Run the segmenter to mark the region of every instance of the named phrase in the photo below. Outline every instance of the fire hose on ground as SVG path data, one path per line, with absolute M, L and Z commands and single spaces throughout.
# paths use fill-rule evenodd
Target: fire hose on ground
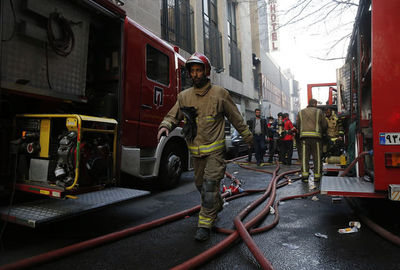
M 297 170 L 285 172 L 277 176 L 275 175 L 279 169 L 279 164 L 273 173 L 272 179 L 269 184 L 263 195 L 244 209 L 239 215 L 235 217 L 234 222 L 237 230 L 232 233 L 221 242 L 211 248 L 187 261 L 173 268 L 173 270 L 184 269 L 193 269 L 208 261 L 228 247 L 240 237 L 242 238 L 252 253 L 263 269 L 273 269 L 271 263 L 267 260 L 249 235 L 248 230 L 258 223 L 270 212 L 270 207 L 275 199 L 276 193 L 276 186 L 277 182 L 283 175 L 297 172 Z M 260 213 L 245 224 L 242 223 L 242 219 L 246 217 L 253 209 L 268 198 L 269 197 L 267 204 Z
M 77 252 L 91 248 L 123 238 L 140 232 L 154 228 L 192 214 L 200 210 L 200 206 L 194 207 L 163 218 L 137 226 L 129 228 L 116 232 L 78 243 L 42 254 L 25 259 L 16 262 L 1 266 L 0 269 L 21 269 L 63 257 Z M 271 191 L 272 186 L 276 186 L 277 177 L 276 180 L 270 182 L 270 184 L 263 196 L 257 202 L 252 204 L 251 208 L 253 208 L 266 199 Z M 260 220 L 263 216 L 260 214 L 254 219 L 245 225 L 249 228 Z M 201 264 L 207 261 L 205 259 L 214 257 L 217 253 L 211 256 L 200 256 L 204 259 L 198 260 Z M 244 192 L 243 195 L 264 191 L 264 189 L 259 190 L 252 190 Z M 246 208 L 241 214 L 243 219 L 250 211 L 250 208 Z M 269 208 L 273 201 L 269 199 L 268 207 L 265 207 L 268 211 L 264 210 L 264 215 L 269 213 Z M 228 237 L 234 240 L 240 235 L 237 232 Z M 262 260 L 263 264 L 268 265 L 266 259 L 263 259 L 257 254 L 258 260 Z M 231 243 L 229 240 L 219 246 L 225 247 L 227 243 Z M 193 264 L 190 268 L 194 268 L 200 264 Z M 275 172 L 279 169 L 279 165 L 275 171 Z M 247 239 L 246 241 L 251 245 L 252 245 Z M 251 247 L 253 250 L 258 248 Z M 224 196 L 229 195 L 226 192 Z M 229 173 L 228 176 L 232 177 Z
M 288 181 L 278 184 L 279 179 L 287 175 L 297 172 L 298 170 L 289 171 L 276 175 L 279 169 L 279 164 L 273 172 L 265 170 L 247 167 L 239 165 L 244 168 L 272 174 L 272 179 L 266 189 L 248 190 L 236 195 L 226 198 L 227 201 L 251 194 L 262 192 L 264 191 L 263 195 L 244 209 L 240 214 L 235 217 L 234 223 L 237 230 L 226 229 L 222 228 L 216 228 L 217 232 L 229 234 L 225 239 L 216 245 L 202 253 L 175 267 L 172 269 L 193 269 L 205 263 L 214 257 L 241 237 L 263 269 L 273 269 L 271 263 L 266 259 L 253 240 L 250 235 L 267 231 L 276 226 L 279 221 L 279 215 L 278 206 L 279 202 L 295 198 L 311 196 L 320 193 L 318 191 L 286 197 L 275 201 L 276 193 L 276 188 L 286 185 Z M 12 263 L 0 266 L 0 270 L 17 269 L 21 269 L 29 267 L 52 260 L 60 258 L 71 254 L 130 236 L 162 225 L 185 217 L 194 214 L 200 210 L 200 205 L 189 209 L 140 225 L 81 242 Z M 364 216 L 360 216 L 364 223 L 381 236 L 400 246 L 400 238 L 388 232 L 374 223 Z M 275 217 L 271 224 L 258 228 L 252 228 L 257 224 L 269 213 L 272 205 L 274 203 Z M 269 198 L 265 206 L 260 213 L 244 224 L 242 221 L 253 209 L 267 199 Z M 230 192 L 225 192 L 222 196 L 227 197 Z M 228 172 L 227 176 L 235 180 Z

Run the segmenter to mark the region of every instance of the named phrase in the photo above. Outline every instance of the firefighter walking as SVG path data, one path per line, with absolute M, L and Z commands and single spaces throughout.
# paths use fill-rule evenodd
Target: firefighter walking
M 298 124 L 300 131 L 301 150 L 302 158 L 301 156 L 302 166 L 302 179 L 304 182 L 308 182 L 309 172 L 309 163 L 310 157 L 312 154 L 314 169 L 314 181 L 318 181 L 321 179 L 322 165 L 321 155 L 322 153 L 322 134 L 326 131 L 327 125 L 325 117 L 320 109 L 316 108 L 317 104 L 317 100 L 313 99 L 310 99 L 308 107 L 300 111 L 298 117 Z
M 225 143 L 225 117 L 229 120 L 247 143 L 251 145 L 253 137 L 236 106 L 230 96 L 228 91 L 221 87 L 216 85 L 212 85 L 208 77 L 210 74 L 211 66 L 209 60 L 205 55 L 196 52 L 186 61 L 186 66 L 193 81 L 193 87 L 179 93 L 176 103 L 166 116 L 160 125 L 157 137 L 159 140 L 162 135 L 168 135 L 183 119 L 185 124 L 182 130 L 186 138 L 187 144 L 193 158 L 195 185 L 200 192 L 202 202 L 198 222 L 198 228 L 195 235 L 195 239 L 199 241 L 204 241 L 210 238 L 210 230 L 214 223 L 218 213 L 222 208 L 223 202 L 220 193 L 220 182 L 224 177 L 226 165 L 224 161 Z

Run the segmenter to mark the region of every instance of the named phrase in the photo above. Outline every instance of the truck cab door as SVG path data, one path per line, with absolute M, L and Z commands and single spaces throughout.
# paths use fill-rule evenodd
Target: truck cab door
M 175 103 L 177 94 L 177 82 L 174 51 L 148 38 L 144 37 L 144 57 L 140 98 L 139 147 L 154 147 L 157 143 L 156 135 L 158 131 L 158 127 L 164 117 Z

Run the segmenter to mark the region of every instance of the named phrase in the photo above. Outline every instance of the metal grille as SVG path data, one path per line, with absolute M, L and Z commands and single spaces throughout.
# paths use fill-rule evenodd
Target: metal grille
M 172 43 L 177 45 L 183 49 L 190 53 L 194 52 L 194 13 L 189 1 L 181 0 L 163 0 L 162 3 L 161 28 L 162 28 L 162 38 Z
M 208 31 L 207 36 L 204 37 L 205 53 L 209 58 L 211 62 L 212 65 L 217 68 L 217 72 L 218 72 L 223 68 L 222 57 L 222 36 L 220 32 L 214 27 L 210 26 L 207 30 Z
M 215 0 L 203 0 L 203 18 L 204 50 L 205 54 L 211 62 L 212 66 L 216 67 L 217 72 L 221 72 L 223 67 L 222 54 L 222 36 L 218 29 L 217 6 Z
M 230 75 L 240 81 L 242 81 L 242 73 L 241 56 L 241 52 L 240 50 L 235 43 L 231 42 L 230 45 L 230 49 L 231 63 L 229 67 L 230 69 Z

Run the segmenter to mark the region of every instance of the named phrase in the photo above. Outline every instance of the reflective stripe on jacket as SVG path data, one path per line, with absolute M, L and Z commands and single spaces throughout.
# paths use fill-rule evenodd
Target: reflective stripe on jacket
M 192 146 L 188 146 L 189 150 L 190 150 L 191 154 L 196 155 L 204 155 L 217 150 L 225 147 L 225 139 L 223 140 L 217 141 L 211 144 L 207 145 Z
M 300 128 L 300 138 L 307 137 L 323 138 L 322 137 L 322 133 L 325 131 L 327 127 L 327 123 L 325 118 L 321 110 L 315 107 L 307 107 L 299 112 L 299 124 L 298 124 Z
M 230 96 L 228 91 L 221 87 L 212 84 L 212 87 L 209 81 L 203 88 L 196 88 L 192 87 L 179 93 L 177 102 L 165 117 L 159 127 L 167 127 L 170 131 L 174 129 L 184 117 L 180 109 L 183 107 L 194 107 L 197 112 L 197 116 L 196 120 L 197 126 L 197 134 L 193 141 L 187 141 L 188 147 L 192 154 L 196 156 L 202 156 L 207 155 L 214 151 L 220 150 L 225 147 L 225 116 L 241 135 L 245 142 L 251 143 L 253 139 L 248 127 L 245 123 L 235 104 Z

